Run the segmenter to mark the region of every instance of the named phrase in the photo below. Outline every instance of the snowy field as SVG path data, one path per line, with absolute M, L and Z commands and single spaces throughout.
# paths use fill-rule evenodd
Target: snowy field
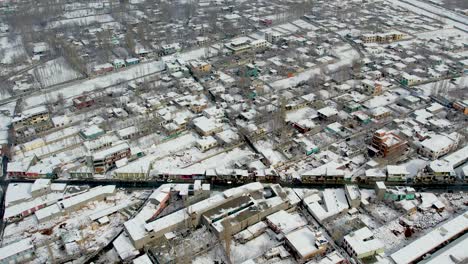
M 153 61 L 155 62 L 143 63 L 106 75 L 95 77 L 95 78 L 77 82 L 77 83 L 63 87 L 47 93 L 47 95 L 52 101 L 57 99 L 59 94 L 63 94 L 64 98 L 72 98 L 86 92 L 91 92 L 96 89 L 110 86 L 116 83 L 120 80 L 129 80 L 147 75 L 156 73 L 164 70 L 164 64 L 160 61 Z M 32 107 L 46 103 L 46 95 L 42 94 L 32 96 L 24 99 L 28 107 Z
M 67 63 L 63 57 L 61 57 L 47 62 L 27 72 L 29 73 L 37 78 L 37 80 L 43 87 L 47 87 L 70 81 L 79 78 L 83 76 L 71 68 L 71 66 Z
M 51 28 L 55 28 L 65 26 L 70 26 L 75 25 L 84 26 L 89 25 L 93 23 L 105 23 L 114 22 L 114 20 L 111 15 L 106 14 L 104 15 L 99 15 L 87 16 L 75 18 L 59 20 L 60 21 L 55 21 L 49 24 L 50 29 Z
M 13 63 L 15 57 L 23 56 L 27 55 L 25 50 L 20 36 L 15 36 L 12 40 L 7 37 L 1 37 L 0 40 L 0 64 L 9 64 Z

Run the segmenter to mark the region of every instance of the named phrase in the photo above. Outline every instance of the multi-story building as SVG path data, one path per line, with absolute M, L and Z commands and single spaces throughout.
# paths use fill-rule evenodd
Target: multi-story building
M 82 109 L 93 106 L 95 102 L 95 100 L 89 96 L 85 95 L 82 95 L 73 99 L 73 106 L 78 109 Z
M 398 155 L 405 151 L 407 147 L 407 142 L 392 132 L 388 132 L 384 130 L 380 129 L 375 132 L 372 139 L 371 146 L 368 147 L 370 154 L 383 157 L 386 157 Z
M 399 32 L 388 32 L 386 33 L 366 34 L 361 35 L 360 40 L 364 43 L 376 43 L 374 42 L 380 43 L 397 41 L 401 40 L 404 36 L 404 34 Z
M 238 38 L 225 45 L 225 47 L 233 53 L 236 54 L 242 53 L 247 51 L 251 49 L 252 48 L 250 39 L 246 38 Z
M 457 147 L 458 143 L 458 137 L 456 133 L 455 134 L 445 135 L 441 134 L 437 134 L 430 137 L 430 138 L 426 139 L 420 143 L 420 145 L 418 149 L 418 153 L 434 160 L 448 153 Z
M 385 252 L 384 251 L 384 247 L 383 243 L 379 240 L 374 238 L 372 232 L 368 227 L 364 227 L 345 236 L 343 240 L 343 245 L 347 252 L 352 256 L 358 259 L 361 259 Z
M 189 62 L 189 64 L 190 68 L 193 73 L 208 73 L 211 71 L 211 67 L 213 67 L 208 62 L 200 60 L 193 60 Z
M 20 114 L 13 118 L 12 123 L 15 131 L 19 131 L 27 128 L 31 126 L 37 129 L 44 130 L 52 127 L 52 123 L 50 117 L 48 109 L 43 105 L 37 107 L 29 109 L 24 111 Z
M 126 158 L 129 158 L 131 154 L 130 147 L 127 143 L 123 143 L 118 145 L 113 146 L 107 149 L 100 150 L 92 155 L 92 160 L 95 172 L 98 173 L 104 173 L 109 169 L 114 166 L 116 161 Z

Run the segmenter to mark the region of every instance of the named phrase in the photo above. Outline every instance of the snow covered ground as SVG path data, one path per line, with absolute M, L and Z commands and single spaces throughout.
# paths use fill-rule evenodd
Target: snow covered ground
M 52 86 L 58 84 L 66 82 L 82 77 L 82 75 L 71 68 L 71 66 L 67 63 L 63 57 L 59 57 L 59 58 L 49 61 L 33 69 L 28 71 L 28 72 L 36 77 L 38 82 L 44 87 Z
M 13 63 L 15 57 L 23 56 L 27 55 L 25 50 L 20 36 L 14 36 L 12 40 L 7 37 L 0 37 L 0 64 L 9 64 Z
M 397 0 L 386 0 L 394 5 L 400 6 L 404 8 L 417 14 L 419 14 L 441 21 L 445 22 L 446 24 L 454 26 L 468 32 L 468 24 L 467 26 L 468 21 L 459 14 L 454 13 L 440 7 L 438 7 L 416 0 L 407 0 L 403 1 Z M 464 21 L 463 23 L 456 21 Z
M 75 25 L 84 26 L 89 25 L 93 23 L 105 23 L 114 22 L 114 20 L 111 15 L 106 14 L 104 15 L 97 15 L 87 16 L 75 18 L 59 20 L 60 21 L 55 21 L 49 24 L 49 27 L 54 28 L 60 27 L 63 26 L 68 26 Z
M 143 63 L 118 71 L 105 75 L 82 81 L 56 89 L 46 94 L 48 95 L 40 94 L 25 98 L 25 102 L 28 107 L 32 107 L 43 104 L 47 102 L 46 97 L 50 98 L 51 101 L 56 100 L 59 94 L 63 94 L 64 98 L 71 98 L 86 92 L 91 92 L 96 89 L 106 87 L 114 84 L 121 80 L 129 80 L 147 75 L 156 73 L 164 70 L 164 65 L 160 60 L 147 63 Z

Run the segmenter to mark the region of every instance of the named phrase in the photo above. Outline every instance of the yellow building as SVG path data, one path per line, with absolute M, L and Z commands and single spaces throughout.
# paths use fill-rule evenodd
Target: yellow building
M 212 66 L 208 62 L 199 60 L 194 60 L 189 62 L 190 68 L 192 72 L 197 73 L 209 73 L 211 70 Z

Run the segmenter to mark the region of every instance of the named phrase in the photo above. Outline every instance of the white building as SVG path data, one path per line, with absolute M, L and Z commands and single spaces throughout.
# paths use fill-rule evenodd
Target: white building
M 0 264 L 13 263 L 22 263 L 32 259 L 34 255 L 34 247 L 32 243 L 30 237 L 0 248 Z
M 345 236 L 343 242 L 344 247 L 350 255 L 358 259 L 360 259 L 375 255 L 384 252 L 384 245 L 380 240 L 373 238 L 373 233 L 368 227 L 364 227 Z
M 422 260 L 425 255 L 432 252 L 442 245 L 450 241 L 468 230 L 468 211 L 465 211 L 464 213 L 451 220 L 447 221 L 439 227 L 434 229 L 425 235 L 412 242 L 412 243 L 394 253 L 390 256 L 393 261 L 400 264 L 416 263 L 421 260 Z
M 303 202 L 306 204 L 307 209 L 314 217 L 318 222 L 322 222 L 332 217 L 337 215 L 342 212 L 345 212 L 349 207 L 346 197 L 344 189 L 325 189 L 322 193 L 322 198 L 318 194 L 314 194 L 305 198 Z
M 421 142 L 418 152 L 423 155 L 432 159 L 437 159 L 442 156 L 448 153 L 456 147 L 458 143 L 458 138 L 454 135 L 447 135 L 437 134 Z

